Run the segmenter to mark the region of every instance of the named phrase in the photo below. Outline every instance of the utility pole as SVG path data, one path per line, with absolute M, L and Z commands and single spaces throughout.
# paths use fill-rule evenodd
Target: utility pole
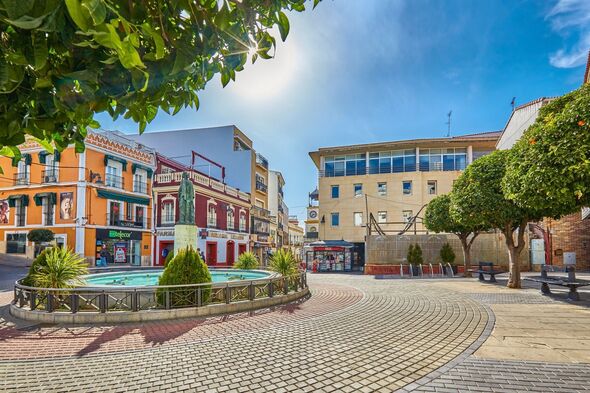
M 447 133 L 447 137 L 450 137 L 451 135 L 451 120 L 452 110 L 450 110 L 447 115 L 448 119 L 446 123 L 448 127 Z
M 369 225 L 370 221 L 369 219 L 368 200 L 368 196 L 365 192 L 365 199 L 366 227 L 365 245 L 364 250 L 364 261 L 363 265 L 367 264 L 368 256 L 368 246 L 367 248 L 369 237 L 370 229 Z

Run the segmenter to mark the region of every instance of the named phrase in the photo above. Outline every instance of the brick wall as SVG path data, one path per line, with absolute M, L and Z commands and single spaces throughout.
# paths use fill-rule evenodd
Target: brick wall
M 590 269 L 590 219 L 582 220 L 581 211 L 576 213 L 566 216 L 559 220 L 545 219 L 542 225 L 546 230 L 548 229 L 552 235 L 552 265 L 563 266 L 563 252 L 576 252 L 576 263 L 578 269 Z

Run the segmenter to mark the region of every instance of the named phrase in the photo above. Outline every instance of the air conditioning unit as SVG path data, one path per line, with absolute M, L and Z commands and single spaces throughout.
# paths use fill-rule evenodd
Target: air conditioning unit
M 56 176 L 54 175 L 48 175 L 44 177 L 44 182 L 46 183 L 50 183 L 57 182 Z

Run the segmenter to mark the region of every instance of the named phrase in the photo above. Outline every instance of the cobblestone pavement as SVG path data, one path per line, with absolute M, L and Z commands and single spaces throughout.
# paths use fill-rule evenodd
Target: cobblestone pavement
M 178 391 L 341 391 L 348 392 L 393 391 L 429 374 L 460 355 L 472 352 L 489 333 L 492 323 L 488 307 L 455 291 L 428 285 L 427 281 L 377 280 L 367 276 L 341 275 L 310 275 L 309 280 L 313 295 L 310 299 L 293 307 L 290 311 L 278 310 L 223 320 L 188 320 L 162 324 L 125 325 L 121 328 L 45 326 L 27 327 L 21 332 L 7 320 L 0 333 L 1 353 L 4 360 L 0 360 L 0 391 Z M 141 333 L 142 328 L 153 331 L 148 337 Z

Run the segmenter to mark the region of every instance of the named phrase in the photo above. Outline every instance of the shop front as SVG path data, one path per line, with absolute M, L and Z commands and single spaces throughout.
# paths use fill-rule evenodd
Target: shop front
M 304 248 L 305 252 L 305 260 L 308 270 L 320 272 L 347 272 L 352 271 L 352 254 L 353 244 L 345 241 L 320 241 L 311 243 Z
M 141 266 L 142 237 L 142 231 L 111 229 L 96 229 L 96 266 L 120 265 L 125 264 L 136 266 Z

